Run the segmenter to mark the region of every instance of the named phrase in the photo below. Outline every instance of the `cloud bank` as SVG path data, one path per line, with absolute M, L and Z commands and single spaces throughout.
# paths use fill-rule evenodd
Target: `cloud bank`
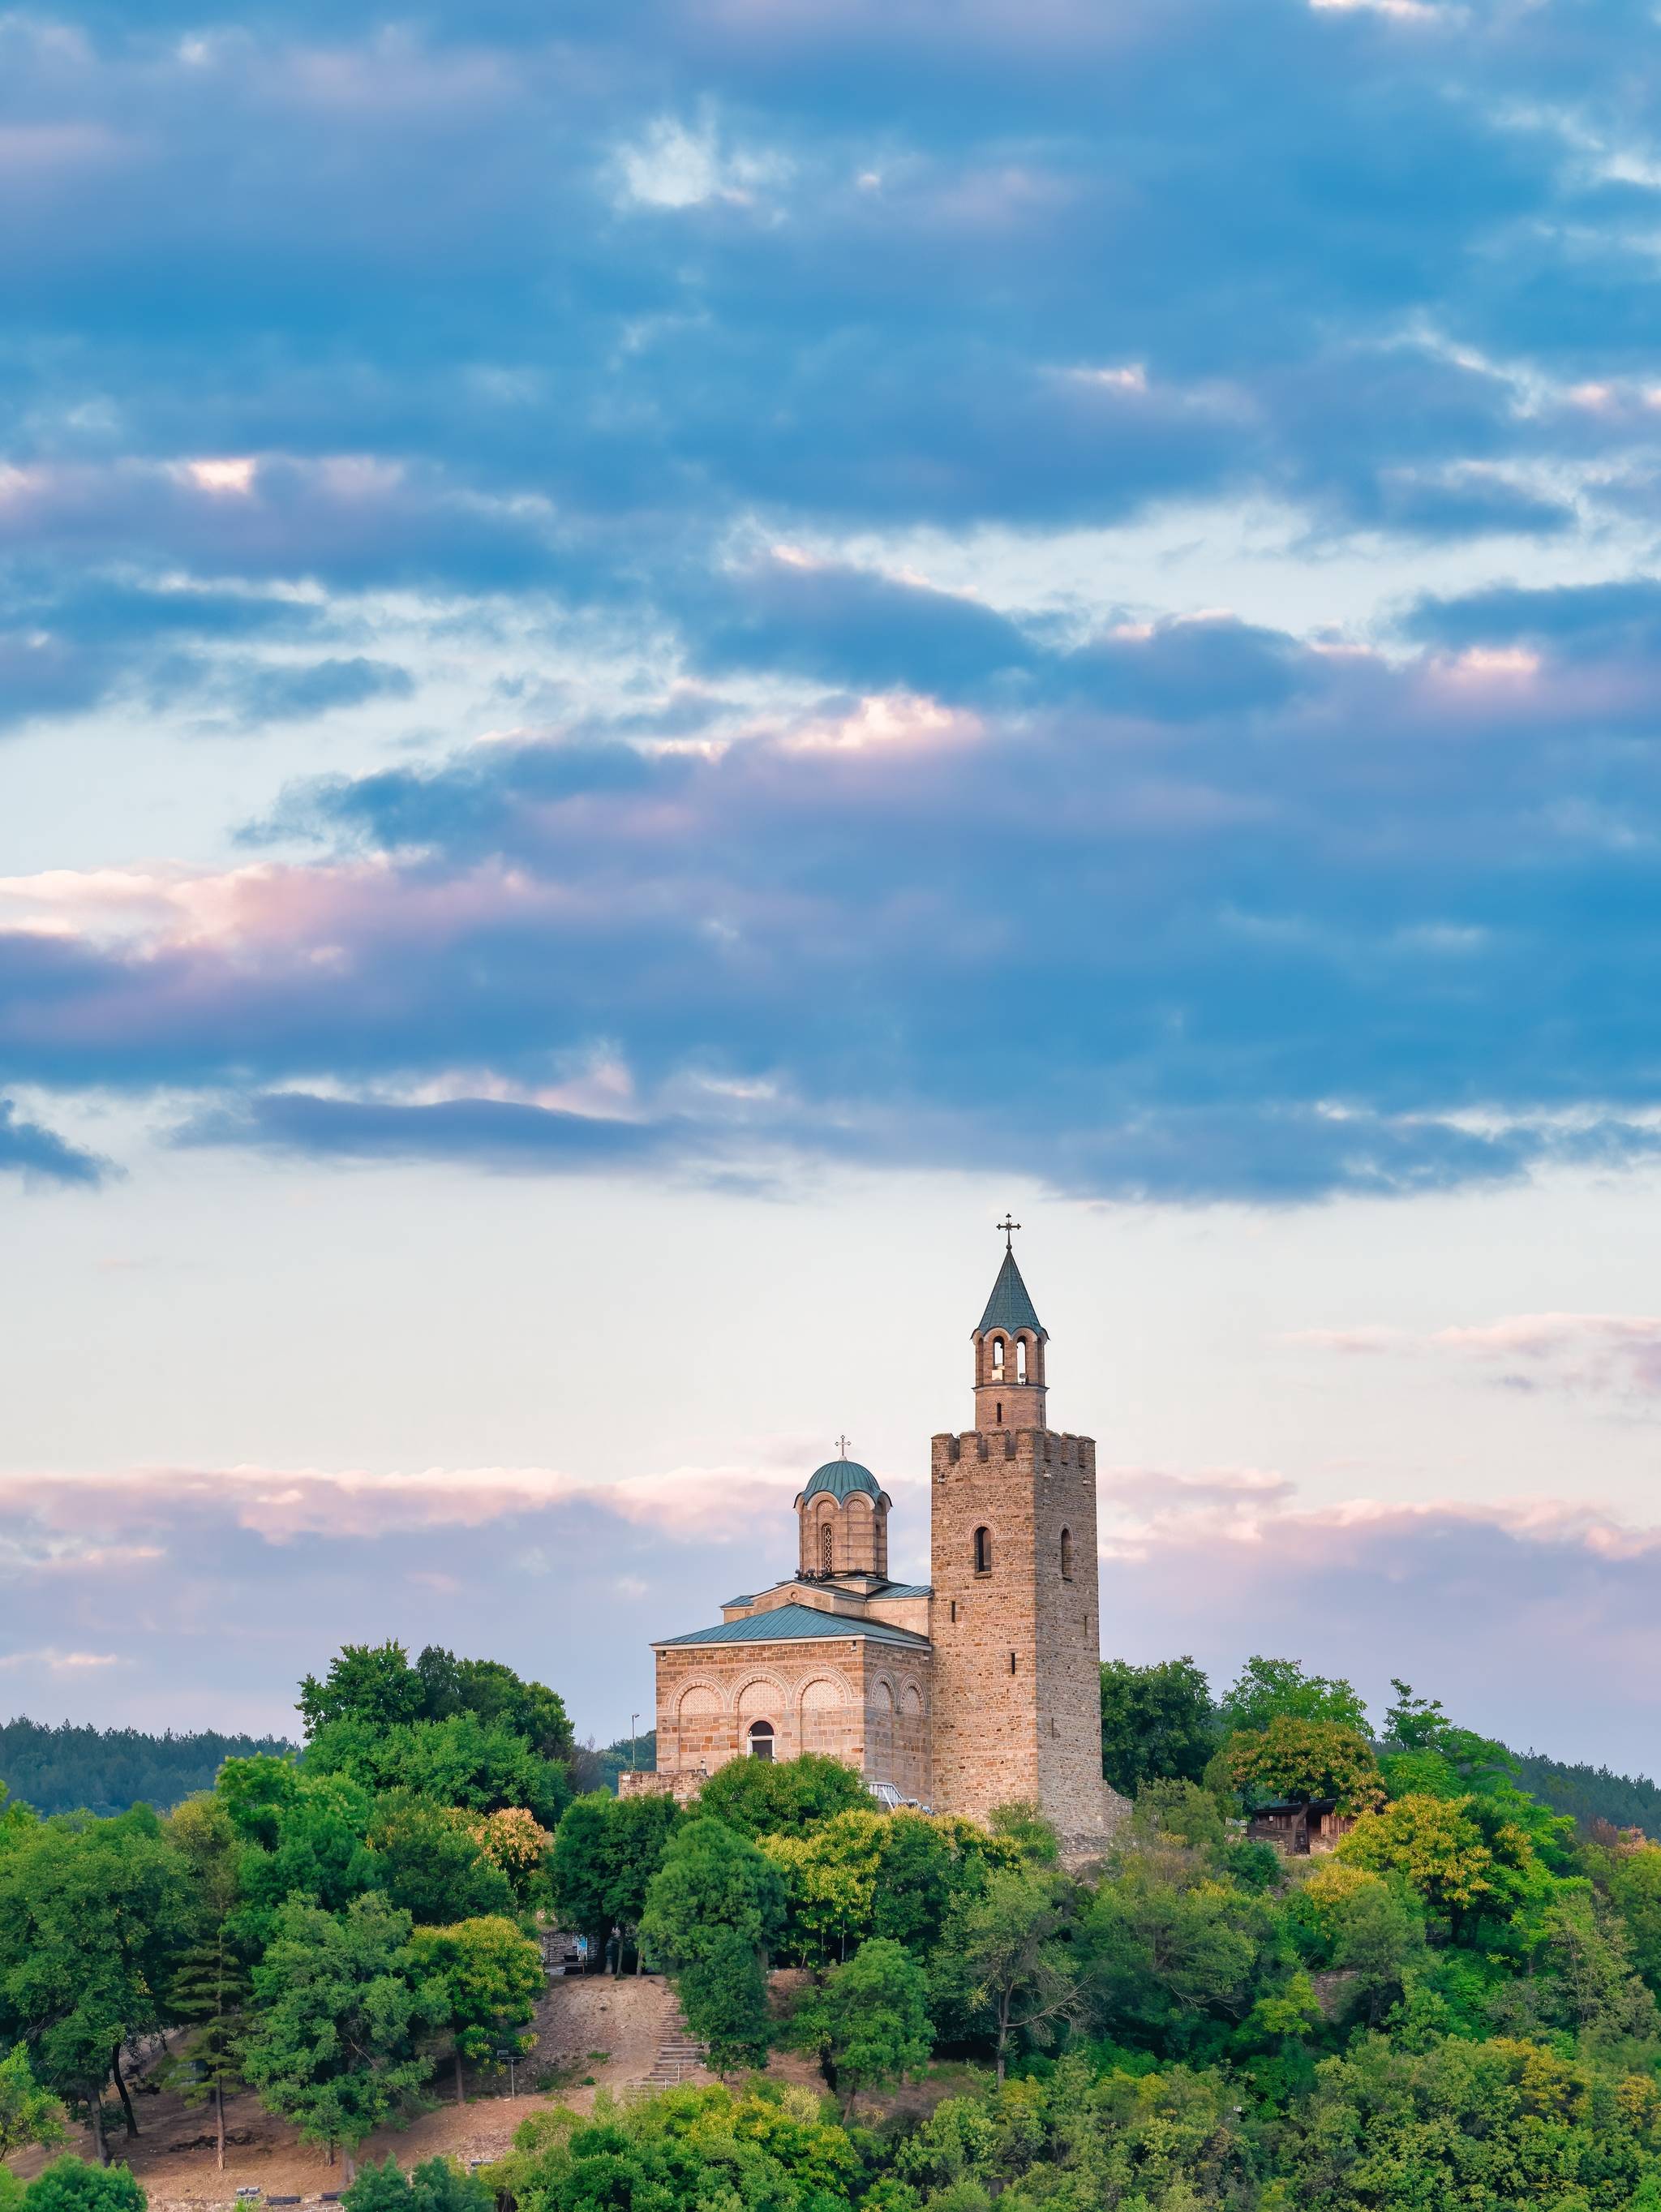
M 561 1688 L 582 1727 L 607 1739 L 651 1704 L 650 1638 L 706 1624 L 723 1599 L 773 1580 L 791 1559 L 790 1503 L 801 1473 L 780 1457 L 745 1466 L 682 1468 L 598 1486 L 546 1469 L 434 1469 L 393 1474 L 245 1468 L 15 1476 L 0 1482 L 0 1584 L 16 1647 L 6 1662 L 9 1707 L 148 1724 L 294 1727 L 286 1687 L 348 1638 L 433 1641 L 504 1657 Z M 1113 1468 L 1102 1478 L 1103 1649 L 1141 1661 L 1192 1651 L 1221 1686 L 1258 1650 L 1350 1674 L 1380 1711 L 1391 1674 L 1404 1674 L 1470 1723 L 1566 1757 L 1606 1759 L 1629 1770 L 1652 1762 L 1661 1692 L 1661 1534 L 1585 1502 L 1537 1498 L 1478 1507 L 1450 1499 L 1404 1505 L 1360 1499 L 1315 1508 L 1272 1470 Z M 926 1573 L 925 1485 L 883 1474 L 896 1502 L 897 1569 Z
M 0 713 L 19 744 L 113 716 L 280 752 L 298 729 L 379 732 L 385 765 L 305 779 L 244 820 L 241 868 L 132 854 L 129 870 L 9 881 L 0 899 L 0 1085 L 130 1100 L 185 1141 L 344 1162 L 410 1157 L 516 1172 L 678 1174 L 757 1183 L 810 1160 L 956 1164 L 1009 1157 L 1067 1193 L 1288 1202 L 1497 1182 L 1555 1161 L 1628 1164 L 1655 1150 L 1659 594 L 1651 570 L 1661 441 L 1652 240 L 1661 161 L 1629 58 L 1650 27 L 1636 0 L 1506 9 L 1195 1 L 1114 15 L 1066 0 L 1019 12 L 970 0 L 767 9 L 670 0 L 634 10 L 436 8 L 396 27 L 361 7 L 120 11 L 89 0 L 0 23 L 0 173 L 18 216 L 0 240 Z M 1194 605 L 1179 555 L 1180 522 L 1264 531 L 1312 579 L 1337 557 L 1377 563 L 1376 614 L 1343 631 Z M 0 1167 L 83 1184 L 99 1172 L 49 1121 L 0 1123 Z M 1162 544 L 1137 597 L 1094 580 L 1091 547 Z M 1455 551 L 1470 587 L 1427 592 L 1415 564 Z

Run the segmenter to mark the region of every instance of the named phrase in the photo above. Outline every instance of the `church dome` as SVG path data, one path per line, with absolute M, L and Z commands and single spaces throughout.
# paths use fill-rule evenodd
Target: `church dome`
M 881 1495 L 881 1487 L 872 1473 L 862 1464 L 844 1458 L 822 1464 L 813 1473 L 802 1494 L 803 1499 L 828 1492 L 840 1500 L 859 1492 L 877 1498 Z

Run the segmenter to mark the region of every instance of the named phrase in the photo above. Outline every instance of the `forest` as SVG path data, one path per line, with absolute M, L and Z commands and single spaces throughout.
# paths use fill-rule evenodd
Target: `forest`
M 1190 1660 L 1103 1669 L 1105 1764 L 1132 1808 L 1103 1863 L 1070 1871 L 1031 1807 L 1005 1806 L 988 1823 L 876 1808 L 857 1774 L 821 1758 L 722 1767 L 692 1806 L 575 1786 L 585 1778 L 561 1698 L 498 1664 L 390 1645 L 349 1648 L 301 1687 L 302 1751 L 239 1753 L 169 1813 L 0 1812 L 0 2155 L 88 2128 L 92 2157 L 58 2156 L 27 2188 L 0 2162 L 0 2212 L 143 2212 L 142 2190 L 118 2160 L 131 2117 L 122 2057 L 162 2030 L 190 2092 L 211 2107 L 241 2087 L 347 2163 L 373 2127 L 466 2088 L 508 2051 L 524 2051 L 544 1978 L 536 1929 L 579 1931 L 612 1972 L 664 1972 L 722 2081 L 579 2114 L 550 2099 L 494 2166 L 366 2165 L 343 2181 L 348 2212 L 982 2212 L 1288 2210 L 1661 2212 L 1661 1850 L 1639 1824 L 1555 1810 L 1523 1762 L 1402 1682 L 1375 1722 L 1350 1683 L 1258 1656 L 1219 1694 Z M 1337 1806 L 1347 1830 L 1331 1851 L 1297 1860 L 1246 1832 L 1255 1808 L 1317 1801 Z M 763 2070 L 782 2046 L 811 2064 L 816 2092 Z
M 66 1722 L 50 1727 L 21 1716 L 0 1724 L 0 1780 L 14 1801 L 23 1801 L 42 1814 L 82 1810 L 109 1816 L 142 1802 L 166 1812 L 187 1797 L 211 1788 L 220 1767 L 227 1758 L 262 1754 L 283 1755 L 295 1748 L 284 1740 L 206 1731 L 153 1735 L 130 1728 L 100 1729 Z

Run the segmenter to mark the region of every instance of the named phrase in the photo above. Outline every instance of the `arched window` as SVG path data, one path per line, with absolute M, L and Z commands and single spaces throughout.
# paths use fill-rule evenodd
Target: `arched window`
M 766 1720 L 758 1720 L 752 1724 L 749 1732 L 749 1755 L 755 1758 L 771 1761 L 774 1757 L 774 1730 L 772 1723 Z
M 996 1381 L 1003 1379 L 1005 1365 L 1005 1340 L 1000 1336 L 995 1336 L 991 1342 L 991 1375 Z
M 973 1542 L 973 1553 L 974 1572 L 982 1574 L 990 1572 L 991 1566 L 991 1542 L 990 1531 L 985 1525 L 975 1528 Z
M 834 1533 L 831 1522 L 827 1518 L 821 1525 L 820 1537 L 820 1571 L 827 1576 L 834 1572 Z
M 1016 1381 L 1024 1384 L 1028 1380 L 1028 1346 L 1025 1338 L 1016 1340 Z
M 1060 1571 L 1063 1579 L 1073 1579 L 1073 1544 L 1070 1530 L 1064 1528 L 1060 1537 Z

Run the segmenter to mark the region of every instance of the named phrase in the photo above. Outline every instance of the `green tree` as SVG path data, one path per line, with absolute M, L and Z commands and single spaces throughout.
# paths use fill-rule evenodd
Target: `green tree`
M 1231 1737 L 1227 1747 L 1228 1771 L 1234 1787 L 1251 1803 L 1279 1798 L 1299 1803 L 1333 1798 L 1340 1812 L 1349 1814 L 1376 1809 L 1385 1796 L 1376 1759 L 1367 1740 L 1349 1726 L 1333 1721 L 1276 1714 L 1261 1732 L 1241 1732 Z
M 993 1835 L 1013 1844 L 1020 1863 L 1036 1868 L 1054 1867 L 1059 1861 L 1059 1838 L 1054 1825 L 1044 1817 L 1034 1802 L 1014 1801 L 993 1808 L 988 1823 Z
M 611 1805 L 615 1802 L 607 1791 L 594 1791 L 575 1799 L 561 1818 L 549 1860 L 549 1883 L 554 1910 L 567 1927 L 586 1938 L 602 1954 L 612 1925 L 610 1865 L 608 1844 Z
M 68 2140 L 65 2117 L 60 2100 L 35 2082 L 26 2047 L 20 2044 L 0 2059 L 0 2161 L 14 2152 L 31 2146 L 54 2147 Z
M 424 1983 L 410 1941 L 410 1919 L 377 1893 L 358 1898 L 338 1917 L 302 1897 L 293 1898 L 279 1911 L 270 1944 L 252 1976 L 258 2011 L 245 2051 L 244 2074 L 270 2110 L 295 2124 L 305 2139 L 324 2146 L 332 2164 L 337 2146 L 353 2147 L 416 2094 L 428 2070 L 417 2046 L 421 2032 L 444 2018 L 444 1992 Z
M 1602 2082 L 1588 2066 L 1535 2042 L 1499 2037 L 1482 2043 L 1446 2038 L 1422 2051 L 1405 2051 L 1379 2036 L 1363 2035 L 1348 2051 L 1318 2066 L 1313 2095 L 1289 2108 L 1278 2135 L 1282 2203 L 1330 2212 L 1432 2212 L 1482 2207 L 1487 2212 L 1611 2212 L 1656 2205 L 1655 2089 L 1651 2080 Z
M 1633 1963 L 1653 1993 L 1661 1997 L 1661 1848 L 1649 1845 L 1639 1848 L 1589 1849 L 1585 1855 L 1592 1873 L 1625 1928 Z
M 626 1936 L 638 1933 L 649 1890 L 682 1819 L 680 1809 L 672 1796 L 654 1795 L 609 1799 L 604 1826 L 604 1904 L 610 1921 L 619 1931 L 615 1970 L 621 1974 Z M 640 1947 L 636 1942 L 636 1971 L 641 1971 Z
M 718 1927 L 701 1942 L 696 1954 L 684 1959 L 674 1975 L 677 1993 L 689 2030 L 706 2047 L 712 2065 L 723 2075 L 765 2063 L 771 2035 L 765 1956 L 736 1929 Z
M 1494 1856 L 1471 1813 L 1472 1799 L 1449 1800 L 1415 1793 L 1395 1801 L 1380 1812 L 1366 1814 L 1337 1848 L 1341 1861 L 1378 1872 L 1400 1874 L 1424 1899 L 1432 1912 L 1447 1919 L 1456 1940 L 1465 1917 L 1500 1894 Z
M 512 1887 L 504 1871 L 484 1856 L 476 1837 L 455 1816 L 454 1810 L 405 1790 L 383 1795 L 375 1803 L 367 1839 L 373 1855 L 375 1881 L 397 1908 L 409 1912 L 419 1924 L 512 1912 L 515 1902 Z
M 1100 1670 L 1104 1775 L 1122 1793 L 1133 1798 L 1148 1782 L 1166 1778 L 1198 1781 L 1218 1743 L 1218 1731 L 1207 1677 L 1190 1656 L 1142 1667 L 1122 1661 L 1104 1661 Z
M 451 1926 L 415 1929 L 410 1940 L 421 1987 L 434 1993 L 434 2017 L 441 1998 L 443 2026 L 451 2040 L 457 2103 L 464 2102 L 464 2059 L 480 2063 L 506 2043 L 523 2051 L 530 2046 L 522 2034 L 546 1985 L 539 1948 L 504 1917 L 471 1917 Z
M 341 2199 L 347 2212 L 493 2212 L 494 2193 L 478 2176 L 464 2171 L 453 2160 L 437 2157 L 418 2165 L 407 2179 L 390 2154 L 382 2166 L 371 2161 L 363 2166 Z
M 239 2081 L 239 2057 L 252 1989 L 247 1967 L 234 1931 L 233 1916 L 239 1899 L 239 1867 L 241 1850 L 227 1806 L 217 1796 L 205 1795 L 185 1800 L 168 1818 L 166 1832 L 190 1869 L 199 1930 L 175 1967 L 169 1993 L 168 2014 L 190 2030 L 167 2069 L 190 2106 L 209 2099 L 215 2112 L 217 2167 L 225 2166 L 225 2100 Z
M 0 1855 L 0 2032 L 27 2043 L 35 2076 L 57 2094 L 88 2107 L 100 2160 L 105 2156 L 100 2099 L 104 2082 L 113 2076 L 131 2136 L 139 2131 L 118 2060 L 123 2043 L 161 2025 L 161 1997 L 192 1930 L 194 1915 L 186 1866 L 148 1808 L 140 1807 L 109 1820 L 58 1816 L 35 1827 L 16 1848 Z
M 292 1763 L 271 1759 L 227 1761 L 215 1788 L 242 1847 L 237 1862 L 238 1901 L 235 1915 L 236 1937 L 251 1956 L 263 1950 L 270 1937 L 277 1914 L 292 1895 L 306 1894 L 328 1911 L 339 1911 L 376 1885 L 377 1866 L 366 1841 L 374 1804 L 370 1792 L 345 1775 L 298 1770 Z
M 797 2014 L 791 2029 L 798 2047 L 816 2051 L 829 2081 L 840 2098 L 846 2123 L 862 2089 L 888 2086 L 915 2076 L 926 2064 L 932 2042 L 927 2008 L 927 1980 L 922 1966 L 899 1943 L 876 1937 L 863 1944 L 853 1958 L 833 1971 Z
M 872 1801 L 861 1777 L 841 1761 L 826 1755 L 808 1753 L 789 1760 L 732 1759 L 718 1768 L 701 1787 L 698 1811 L 747 1836 L 801 1832 L 841 1812 L 870 1808 Z
M 146 2212 L 147 2197 L 142 2186 L 126 2166 L 92 2166 L 70 2154 L 51 2163 L 28 2186 L 22 2197 L 24 2212 Z
M 1297 1662 L 1256 1656 L 1247 1660 L 1239 1678 L 1219 1702 L 1218 1715 L 1223 1728 L 1229 1732 L 1265 1729 L 1276 1717 L 1330 1722 L 1366 1735 L 1367 1726 L 1365 1704 L 1348 1680 L 1307 1674 Z
M 382 1729 L 350 1716 L 318 1726 L 306 1753 L 306 1773 L 345 1775 L 367 1791 L 404 1790 L 440 1804 L 485 1813 L 511 1808 L 524 1808 L 546 1828 L 555 1828 L 571 1795 L 564 1765 L 544 1758 L 524 1738 L 500 1722 L 488 1724 L 465 1710 L 435 1722 L 422 1721 Z
M 1060 1940 L 1069 1921 L 1060 1887 L 1055 1879 L 1027 1871 L 1000 1869 L 991 1875 L 981 1895 L 966 1899 L 948 1922 L 931 1978 L 932 1985 L 991 2034 L 998 2081 L 1003 2081 L 1013 2039 L 1023 2034 L 1041 2046 L 1081 2009 L 1082 1992 L 1077 1964 L 1070 1948 Z
M 778 1870 L 755 1845 L 716 1820 L 700 1817 L 681 1825 L 648 1891 L 640 1935 L 675 1978 L 689 2028 L 710 2047 L 712 2058 L 722 2070 L 743 2062 L 757 2063 L 767 2042 L 766 1962 L 785 1927 L 785 1889 Z
M 380 1645 L 348 1644 L 336 1655 L 322 1682 L 309 1674 L 302 1680 L 298 1706 L 309 1741 L 324 1728 L 344 1721 L 363 1723 L 378 1734 L 419 1720 L 424 1717 L 427 1692 L 421 1675 L 409 1666 L 404 1647 L 391 1639 Z
M 881 1858 L 870 1920 L 871 1934 L 899 1942 L 920 1958 L 925 1958 L 937 1942 L 955 1896 L 984 1881 L 987 1861 L 980 1851 L 963 1849 L 960 1839 L 966 1832 L 982 1842 L 985 1833 L 969 1824 L 903 1809 L 887 1817 L 881 1836 Z
M 803 1833 L 787 1832 L 763 1834 L 758 1847 L 778 1869 L 785 1884 L 790 1935 L 795 1949 L 803 1960 L 815 1966 L 844 1957 L 872 1930 L 889 1816 L 872 1808 L 868 1800 L 865 1808 L 839 1813 Z
M 1216 1878 L 1203 1854 L 1156 1848 L 1127 1853 L 1115 1875 L 1101 1882 L 1084 1917 L 1080 1936 L 1088 2009 L 1103 2030 L 1128 2043 L 1184 2049 L 1207 2021 L 1238 2023 L 1250 2012 L 1273 1939 L 1272 1915 L 1262 1901 Z
M 209 2098 L 215 2110 L 217 2168 L 225 2164 L 225 2101 L 240 2079 L 240 2051 L 247 2026 L 252 1984 L 248 1969 L 236 1946 L 228 1915 L 218 1919 L 185 1951 L 174 1972 L 169 1997 L 170 2015 L 191 2029 L 168 2069 L 189 2105 Z
M 1359 1866 L 1330 1859 L 1314 1869 L 1303 1887 L 1298 1904 L 1313 1926 L 1322 1962 L 1348 1976 L 1348 2011 L 1376 2027 L 1405 1993 L 1413 1978 L 1423 1969 L 1427 1959 L 1423 1914 L 1398 1879 L 1393 1881 Z

